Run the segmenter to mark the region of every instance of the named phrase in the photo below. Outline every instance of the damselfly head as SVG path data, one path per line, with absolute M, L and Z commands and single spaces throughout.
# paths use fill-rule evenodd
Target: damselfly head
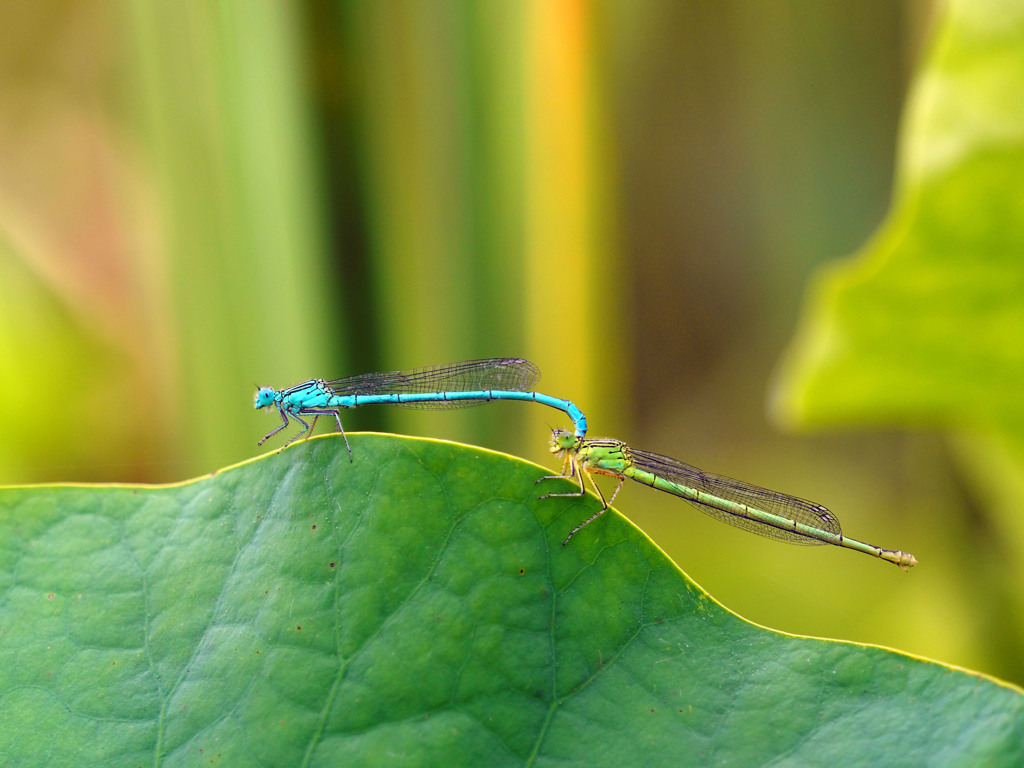
M 552 454 L 560 454 L 573 449 L 576 445 L 577 439 L 572 431 L 562 429 L 554 429 L 552 432 L 552 437 L 549 443 L 549 449 Z
M 276 392 L 272 387 L 262 387 L 257 390 L 254 407 L 260 409 L 269 406 L 273 404 Z

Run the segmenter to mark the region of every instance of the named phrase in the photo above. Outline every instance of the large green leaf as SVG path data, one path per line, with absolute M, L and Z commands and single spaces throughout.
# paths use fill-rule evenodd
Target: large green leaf
M 993 680 L 879 648 L 788 636 L 749 624 L 723 608 L 690 581 L 640 532 L 612 513 L 583 530 L 564 549 L 558 542 L 597 504 L 593 498 L 536 500 L 541 468 L 508 457 L 454 444 L 373 435 L 352 436 L 353 465 L 337 435 L 320 438 L 183 485 L 154 487 L 84 486 L 11 488 L 0 492 L 0 755 L 9 765 L 554 765 L 1020 765 L 1024 758 L 1024 696 Z

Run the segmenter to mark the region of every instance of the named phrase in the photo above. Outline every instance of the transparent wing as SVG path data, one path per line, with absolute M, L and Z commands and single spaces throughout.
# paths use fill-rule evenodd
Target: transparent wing
M 839 521 L 826 507 L 803 499 L 763 488 L 724 476 L 709 474 L 695 467 L 663 455 L 632 449 L 631 454 L 634 466 L 667 480 L 725 500 L 741 504 L 838 535 L 842 533 Z M 824 542 L 754 520 L 736 515 L 697 500 L 685 499 L 703 512 L 723 522 L 759 535 L 800 545 L 818 545 Z
M 540 373 L 534 364 L 522 358 L 488 358 L 400 371 L 369 373 L 328 381 L 327 385 L 338 395 L 420 394 L 439 392 L 457 392 L 490 390 L 529 391 L 539 379 Z M 487 401 L 483 400 L 439 401 L 397 404 L 406 407 L 424 409 L 449 409 L 475 406 Z

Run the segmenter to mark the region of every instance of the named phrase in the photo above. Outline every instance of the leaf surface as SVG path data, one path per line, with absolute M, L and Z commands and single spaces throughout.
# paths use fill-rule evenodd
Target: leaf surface
M 333 434 L 176 486 L 81 486 L 8 488 L 0 493 L 0 758 L 18 766 L 387 765 L 965 765 L 1015 766 L 1024 761 L 1024 699 L 1017 690 L 980 676 L 879 648 L 783 635 L 746 622 L 718 605 L 626 520 L 610 512 L 560 547 L 568 531 L 597 508 L 595 498 L 536 500 L 539 490 L 568 490 L 567 480 L 535 486 L 543 470 L 516 459 L 455 444 L 378 435 L 350 435 L 356 463 L 350 465 L 342 440 Z

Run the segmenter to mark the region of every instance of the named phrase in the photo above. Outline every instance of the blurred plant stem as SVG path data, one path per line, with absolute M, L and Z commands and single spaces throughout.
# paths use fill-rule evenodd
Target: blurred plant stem
M 309 120 L 299 8 L 291 4 L 209 3 L 193 0 L 173 4 L 130 1 L 118 3 L 126 47 L 124 72 L 129 73 L 127 102 L 134 114 L 158 190 L 162 292 L 153 300 L 166 303 L 173 321 L 172 342 L 178 369 L 161 405 L 179 414 L 179 440 L 188 445 L 185 454 L 201 466 L 214 468 L 249 454 L 240 436 L 260 434 L 250 406 L 252 383 L 279 383 L 340 369 L 347 335 L 329 309 L 330 280 Z
M 613 294 L 606 276 L 613 271 L 616 250 L 609 234 L 614 228 L 610 190 L 611 145 L 605 129 L 607 105 L 594 83 L 596 55 L 593 10 L 589 3 L 504 2 L 477 4 L 421 3 L 337 3 L 337 21 L 346 49 L 358 118 L 359 171 L 366 198 L 371 276 L 379 329 L 382 369 L 490 355 L 526 355 L 545 372 L 540 389 L 573 399 L 613 427 L 621 401 L 623 328 L 616 323 L 596 334 L 580 326 L 578 317 L 596 305 L 610 311 Z M 407 411 L 388 414 L 397 431 L 428 432 L 495 446 L 493 434 L 511 431 L 542 449 L 541 435 L 558 416 L 536 408 L 517 415 L 509 408 L 447 414 L 442 426 L 430 415 Z

